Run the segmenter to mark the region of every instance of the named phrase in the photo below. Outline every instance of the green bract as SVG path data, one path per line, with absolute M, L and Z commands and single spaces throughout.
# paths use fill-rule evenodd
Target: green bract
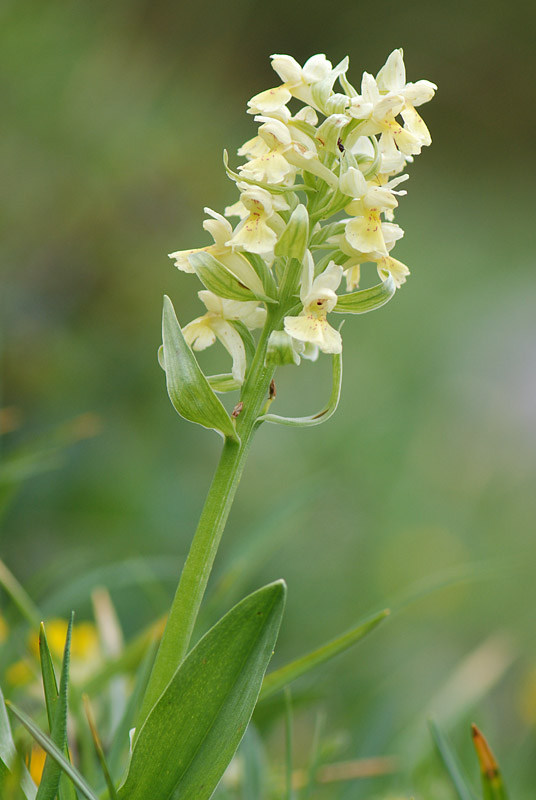
M 168 393 L 174 407 L 181 416 L 208 428 L 212 428 L 220 432 L 223 436 L 236 439 L 236 432 L 232 422 L 225 409 L 214 393 L 185 340 L 175 314 L 171 301 L 165 296 L 163 316 L 163 345 L 164 367 L 166 374 Z

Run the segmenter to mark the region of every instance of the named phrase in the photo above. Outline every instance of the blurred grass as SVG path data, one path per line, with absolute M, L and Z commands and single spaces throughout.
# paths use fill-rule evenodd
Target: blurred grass
M 345 381 L 339 413 L 327 425 L 311 431 L 261 428 L 229 527 L 218 568 L 221 574 L 244 534 L 254 535 L 278 505 L 292 510 L 283 537 L 275 516 L 274 546 L 248 576 L 245 590 L 282 575 L 290 584 L 289 603 L 276 659 L 281 664 L 339 631 L 362 615 L 454 570 L 470 576 L 405 607 L 359 651 L 342 658 L 318 676 L 313 688 L 326 698 L 329 730 L 348 730 L 342 757 L 378 755 L 401 741 L 463 658 L 494 632 L 508 631 L 521 657 L 478 707 L 478 719 L 495 743 L 513 796 L 526 797 L 535 777 L 531 750 L 536 720 L 534 682 L 536 651 L 533 631 L 536 402 L 532 192 L 534 107 L 530 103 L 534 9 L 523 3 L 425 4 L 339 2 L 329 13 L 323 4 L 235 2 L 229 4 L 156 2 L 72 3 L 6 2 L 0 8 L 0 63 L 5 124 L 1 159 L 3 404 L 18 409 L 21 426 L 4 437 L 6 451 L 85 412 L 99 416 L 101 435 L 70 447 L 57 470 L 33 477 L 21 490 L 3 525 L 0 554 L 38 600 L 55 599 L 63 615 L 84 591 L 68 586 L 85 573 L 125 559 L 157 574 L 143 589 L 117 586 L 114 594 L 126 631 L 132 634 L 164 608 L 173 590 L 173 575 L 158 569 L 166 562 L 180 568 L 217 457 L 218 439 L 178 420 L 167 400 L 156 356 L 162 293 L 169 291 L 184 322 L 199 312 L 196 281 L 175 272 L 165 253 L 207 241 L 201 227 L 203 205 L 220 210 L 235 197 L 220 165 L 223 147 L 232 153 L 255 129 L 244 111 L 246 98 L 272 83 L 268 54 L 288 51 L 300 59 L 322 50 L 334 61 L 348 53 L 355 82 L 364 68 L 375 73 L 393 47 L 404 45 L 409 78 L 436 80 L 441 90 L 425 113 L 435 144 L 416 161 L 397 219 L 407 232 L 396 252 L 413 274 L 393 304 L 345 324 Z M 330 370 L 327 363 L 280 370 L 276 413 L 308 413 L 321 407 L 329 391 Z M 440 769 L 424 761 L 414 774 L 374 783 L 350 784 L 345 797 L 364 797 L 381 786 L 436 787 Z M 297 509 L 287 487 L 295 478 L 304 497 Z M 296 737 L 306 728 L 297 711 Z

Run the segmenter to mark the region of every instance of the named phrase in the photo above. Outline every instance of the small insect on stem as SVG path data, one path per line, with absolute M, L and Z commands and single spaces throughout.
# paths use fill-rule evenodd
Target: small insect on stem
M 339 137 L 337 141 L 337 146 L 341 153 L 343 153 L 345 152 L 345 148 L 340 137 Z
M 273 400 L 276 396 L 277 393 L 276 388 L 275 381 L 272 379 L 270 383 L 269 390 L 269 400 Z
M 231 417 L 236 419 L 239 416 L 243 409 L 244 405 L 242 401 L 239 401 L 234 408 L 232 412 Z

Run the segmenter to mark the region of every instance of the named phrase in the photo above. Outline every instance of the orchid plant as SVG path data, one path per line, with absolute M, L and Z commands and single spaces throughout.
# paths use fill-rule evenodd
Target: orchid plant
M 289 55 L 272 55 L 272 67 L 281 81 L 250 99 L 247 110 L 258 124 L 257 134 L 237 150 L 244 162 L 233 169 L 225 152 L 225 170 L 239 192 L 238 200 L 221 214 L 208 208 L 203 226 L 213 238 L 212 245 L 170 253 L 178 271 L 197 276 L 203 286 L 198 295 L 206 311 L 181 328 L 169 297 L 164 300 L 163 342 L 159 355 L 172 405 L 183 418 L 219 433 L 223 439 L 222 452 L 156 654 L 146 656 L 134 697 L 116 731 L 116 739 L 127 755 L 109 765 L 90 716 L 90 724 L 103 770 L 103 788 L 112 800 L 171 800 L 176 797 L 208 800 L 215 792 L 238 747 L 257 703 L 285 687 L 298 676 L 360 640 L 386 616 L 385 610 L 322 647 L 265 676 L 277 637 L 287 591 L 282 580 L 261 588 L 234 607 L 192 647 L 191 640 L 218 547 L 255 432 L 264 423 L 311 427 L 328 420 L 337 408 L 342 384 L 342 338 L 336 315 L 367 313 L 384 305 L 406 281 L 410 269 L 391 254 L 403 231 L 393 220 L 407 177 L 405 170 L 432 138 L 417 108 L 432 98 L 437 87 L 428 80 L 407 83 L 402 50 L 394 50 L 376 76 L 364 72 L 359 90 L 347 80 L 348 57 L 334 67 L 324 54 L 314 55 L 302 66 Z M 0 786 L 18 771 L 21 793 L 28 800 L 70 800 L 77 795 L 96 800 L 96 792 L 71 761 L 67 740 L 67 690 L 72 629 L 69 625 L 59 686 L 44 629 L 39 641 L 50 735 L 44 733 L 20 708 L 10 706 L 48 755 L 38 789 L 24 766 L 15 767 L 15 750 L 5 714 L 0 713 Z M 275 376 L 277 368 L 319 358 L 322 353 L 332 358 L 333 385 L 327 407 L 312 416 L 289 418 L 272 413 L 276 394 Z M 228 353 L 229 366 L 217 374 L 205 375 L 195 355 L 218 341 Z M 362 265 L 371 265 L 379 277 L 373 285 L 360 289 Z M 228 409 L 218 395 L 236 393 Z

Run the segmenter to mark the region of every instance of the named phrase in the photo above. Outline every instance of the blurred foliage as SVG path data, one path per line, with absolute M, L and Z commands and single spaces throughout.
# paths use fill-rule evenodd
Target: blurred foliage
M 88 414 L 97 436 L 54 452 L 54 471 L 34 470 L 4 517 L 0 555 L 49 615 L 90 614 L 89 591 L 100 582 L 109 586 L 128 638 L 166 609 L 220 448 L 217 437 L 182 423 L 169 404 L 157 360 L 162 293 L 169 292 L 183 323 L 199 312 L 195 280 L 177 276 L 165 253 L 209 241 L 201 229 L 203 205 L 219 210 L 234 197 L 220 162 L 224 146 L 232 152 L 254 129 L 244 101 L 274 82 L 267 57 L 273 52 L 290 52 L 300 60 L 323 51 L 334 61 L 349 53 L 353 77 L 379 68 L 393 47 L 404 46 L 409 79 L 430 78 L 440 91 L 425 115 L 435 142 L 414 167 L 399 216 L 407 235 L 397 252 L 413 274 L 390 306 L 345 325 L 345 379 L 340 410 L 326 426 L 312 430 L 260 429 L 228 528 L 204 622 L 212 621 L 235 600 L 225 573 L 238 564 L 242 592 L 283 576 L 291 591 L 274 666 L 318 645 L 369 611 L 391 604 L 394 617 L 355 653 L 346 654 L 304 686 L 327 712 L 326 730 L 337 740 L 337 759 L 398 754 L 403 765 L 397 775 L 345 783 L 340 798 L 409 795 L 450 798 L 425 725 L 436 701 L 470 773 L 475 767 L 463 735 L 474 716 L 492 738 L 513 797 L 529 797 L 534 780 L 536 705 L 536 648 L 534 626 L 536 384 L 534 370 L 536 280 L 531 249 L 534 104 L 532 97 L 534 8 L 525 2 L 371 3 L 260 2 L 47 2 L 5 0 L 0 9 L 0 60 L 4 124 L 1 161 L 3 405 L 11 409 L 2 443 L 6 455 L 21 452 L 32 437 L 48 438 L 66 421 Z M 276 413 L 313 413 L 329 395 L 330 369 L 326 358 L 318 364 L 280 370 Z M 301 768 L 309 754 L 315 710 L 295 706 L 295 763 Z M 269 747 L 284 758 L 282 728 L 275 726 Z M 451 682 L 464 702 L 448 701 Z

